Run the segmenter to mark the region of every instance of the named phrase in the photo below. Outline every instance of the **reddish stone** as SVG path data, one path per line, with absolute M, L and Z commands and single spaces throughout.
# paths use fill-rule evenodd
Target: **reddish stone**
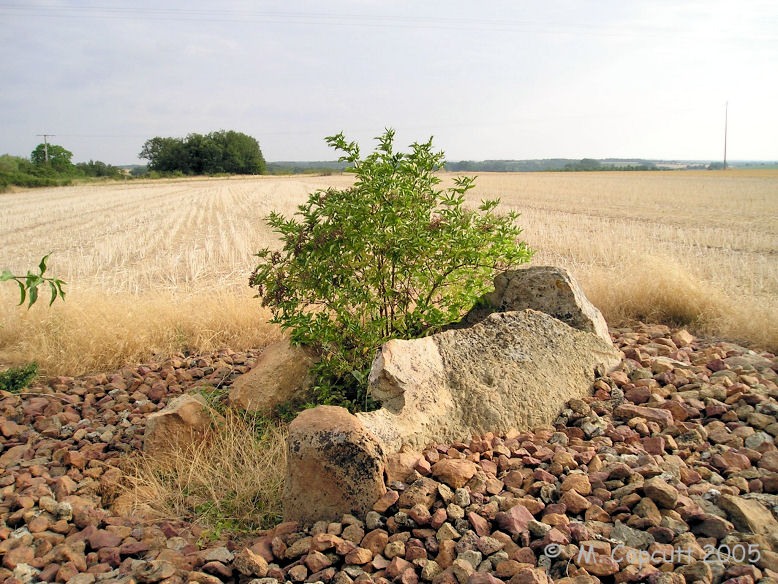
M 663 455 L 665 451 L 666 443 L 665 439 L 661 436 L 655 436 L 653 437 L 644 437 L 641 441 L 646 452 L 650 454 L 657 455 Z
M 666 428 L 673 424 L 673 416 L 669 411 L 657 408 L 645 407 L 628 404 L 622 404 L 614 410 L 613 415 L 619 418 L 626 419 L 630 419 L 640 417 L 650 422 L 657 422 L 661 427 Z
M 477 535 L 482 537 L 490 535 L 490 528 L 489 524 L 487 520 L 476 513 L 472 512 L 467 512 L 467 518 Z
M 516 505 L 506 512 L 500 512 L 495 517 L 495 523 L 499 529 L 505 531 L 514 536 L 526 531 L 528 523 L 534 519 L 533 515 L 522 505 Z

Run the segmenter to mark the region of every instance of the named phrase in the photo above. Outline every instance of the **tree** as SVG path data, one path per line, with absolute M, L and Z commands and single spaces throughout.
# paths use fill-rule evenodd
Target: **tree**
M 266 168 L 266 164 L 257 140 L 252 137 L 242 133 L 231 131 L 220 131 L 208 135 L 217 143 L 221 145 L 222 151 L 222 160 L 223 172 L 238 174 L 263 174 Z
M 123 175 L 122 171 L 118 168 L 100 161 L 95 161 L 91 160 L 88 162 L 82 162 L 75 165 L 76 169 L 83 173 L 86 177 L 110 177 L 117 178 Z
M 244 174 L 261 174 L 265 172 L 265 161 L 257 140 L 250 136 L 239 132 L 221 130 L 203 135 L 191 132 L 185 139 L 156 137 L 147 140 L 144 144 L 139 157 L 149 161 L 149 170 L 164 172 L 181 172 L 185 174 L 217 174 L 221 173 Z
M 74 167 L 71 163 L 72 153 L 60 145 L 52 144 L 47 145 L 40 143 L 31 154 L 31 162 L 38 167 L 48 166 L 57 172 L 63 173 L 72 171 Z M 48 151 L 48 165 L 46 161 L 46 151 Z
M 433 153 L 431 141 L 412 144 L 410 154 L 393 152 L 394 131 L 386 129 L 375 152 L 361 160 L 358 146 L 340 134 L 326 138 L 329 145 L 344 154 L 339 160 L 348 162 L 356 176 L 355 186 L 342 190 L 332 188 L 313 192 L 292 219 L 272 212 L 266 222 L 281 236 L 282 251 L 265 248 L 256 255 L 261 259 L 249 282 L 273 313 L 272 321 L 291 333 L 292 342 L 313 347 L 322 358 L 315 368 L 317 399 L 325 403 L 340 403 L 353 409 L 367 406 L 365 378 L 376 349 L 389 338 L 413 338 L 435 332 L 443 326 L 460 319 L 490 287 L 496 273 L 528 260 L 532 253 L 519 238 L 521 230 L 516 224 L 517 214 L 497 215 L 498 200 L 483 201 L 476 211 L 464 207 L 465 193 L 474 187 L 474 178 L 458 177 L 449 188 L 439 188 L 440 179 L 434 172 L 443 166 L 443 153 Z
M 169 138 L 155 137 L 145 142 L 141 151 L 139 157 L 149 161 L 149 170 L 164 172 L 172 172 L 178 170 L 185 173 L 189 173 L 190 167 L 186 151 L 185 145 L 183 140 L 179 138 Z

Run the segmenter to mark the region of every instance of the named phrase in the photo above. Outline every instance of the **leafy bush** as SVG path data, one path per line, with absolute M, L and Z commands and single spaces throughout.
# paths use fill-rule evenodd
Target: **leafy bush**
M 38 371 L 38 367 L 36 363 L 30 363 L 22 367 L 12 367 L 4 371 L 0 372 L 0 390 L 14 393 L 18 393 L 25 388 L 37 377 Z
M 519 238 L 521 230 L 516 224 L 517 214 L 497 215 L 498 200 L 483 201 L 476 211 L 464 207 L 465 193 L 474 187 L 474 178 L 458 177 L 449 188 L 439 188 L 440 178 L 434 174 L 444 163 L 444 154 L 432 151 L 432 141 L 411 144 L 411 153 L 393 152 L 394 131 L 388 130 L 378 138 L 378 149 L 361 161 L 357 144 L 347 141 L 342 133 L 326 139 L 329 145 L 344 154 L 340 160 L 348 162 L 356 176 L 355 186 L 342 190 L 332 188 L 311 193 L 306 204 L 300 206 L 295 218 L 288 219 L 274 212 L 265 219 L 284 242 L 281 252 L 265 248 L 256 255 L 261 259 L 249 282 L 272 310 L 274 321 L 290 332 L 292 342 L 312 346 L 322 357 L 315 369 L 317 400 L 321 403 L 337 403 L 353 409 L 371 407 L 364 382 L 376 349 L 389 338 L 412 338 L 429 334 L 462 317 L 490 286 L 495 273 L 528 260 L 532 253 Z

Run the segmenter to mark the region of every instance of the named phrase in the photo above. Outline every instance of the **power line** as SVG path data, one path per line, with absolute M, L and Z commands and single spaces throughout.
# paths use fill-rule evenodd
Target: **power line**
M 131 20 L 222 23 L 235 23 L 290 24 L 323 26 L 393 28 L 472 31 L 479 30 L 494 32 L 515 32 L 562 35 L 568 34 L 603 37 L 633 38 L 637 35 L 664 38 L 676 38 L 678 31 L 664 31 L 642 27 L 618 25 L 605 27 L 600 24 L 568 24 L 548 23 L 526 20 L 439 16 L 402 16 L 387 14 L 376 15 L 291 11 L 238 10 L 232 9 L 154 8 L 122 7 L 96 5 L 80 6 L 64 6 L 53 4 L 31 5 L 9 2 L 0 2 L 0 13 L 4 12 L 9 15 L 29 15 L 50 18 L 66 18 L 75 19 L 90 18 L 125 21 Z M 759 37 L 774 39 L 776 34 Z M 753 40 L 755 35 L 750 35 L 749 39 Z

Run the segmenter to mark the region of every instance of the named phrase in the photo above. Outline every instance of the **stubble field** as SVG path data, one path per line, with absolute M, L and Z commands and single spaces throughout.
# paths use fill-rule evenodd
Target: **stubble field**
M 36 360 L 48 375 L 71 375 L 104 370 L 182 351 L 208 351 L 227 346 L 236 350 L 261 346 L 280 335 L 246 284 L 255 263 L 252 253 L 276 240 L 262 220 L 273 209 L 289 215 L 314 189 L 351 184 L 350 176 L 272 177 L 133 182 L 27 191 L 0 195 L 0 267 L 19 273 L 36 266 L 41 256 L 51 251 L 50 273 L 67 281 L 68 299 L 49 308 L 41 301 L 29 311 L 16 305 L 18 289 L 6 282 L 0 288 L 0 365 Z M 778 171 L 728 171 L 724 172 L 657 172 L 480 174 L 470 200 L 500 197 L 504 208 L 520 211 L 525 240 L 537 251 L 532 263 L 567 266 L 612 325 L 633 319 L 682 324 L 699 333 L 750 343 L 771 350 L 778 350 Z

